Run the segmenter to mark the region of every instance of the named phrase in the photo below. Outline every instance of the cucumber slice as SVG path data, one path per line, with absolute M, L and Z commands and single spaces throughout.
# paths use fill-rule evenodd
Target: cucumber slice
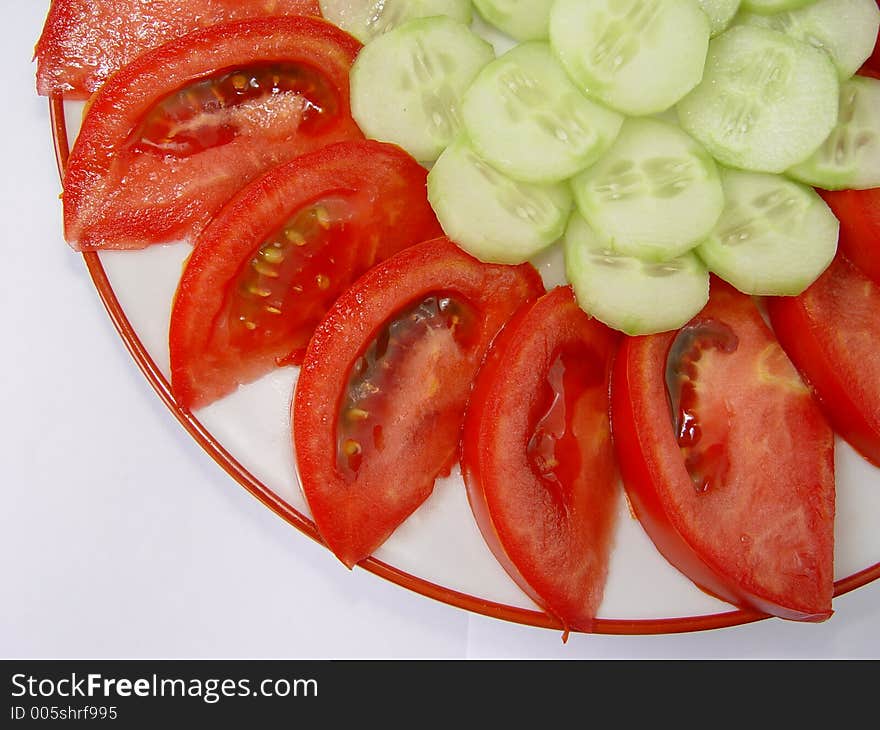
M 717 160 L 729 166 L 767 172 L 779 173 L 800 162 L 814 152 L 830 133 L 837 121 L 839 85 L 836 71 L 827 54 L 776 31 L 748 25 L 736 25 L 711 41 L 703 82 L 677 105 L 681 126 L 702 143 Z
M 368 43 L 360 52 L 353 65 L 350 78 L 351 108 L 353 117 L 367 137 L 399 145 L 421 162 L 432 162 L 460 132 L 459 104 L 462 96 L 481 69 L 495 58 L 491 45 L 471 31 L 469 27 L 450 18 L 438 16 L 410 21 Z
M 607 239 L 603 238 L 576 212 L 571 218 L 564 240 L 566 273 L 582 309 L 606 325 L 630 335 L 646 335 L 680 328 L 696 315 L 708 301 L 710 285 L 708 271 L 698 257 L 690 252 L 667 262 L 650 262 L 616 253 Z
M 489 23 L 513 38 L 520 41 L 548 39 L 549 33 L 549 17 L 553 0 L 474 0 L 474 5 L 481 16 Z
M 479 74 L 465 95 L 461 105 L 462 121 L 470 141 L 479 155 L 497 169 L 515 179 L 530 182 L 556 182 L 570 177 L 594 162 L 608 149 L 616 137 L 623 122 L 622 116 L 590 100 L 579 91 L 556 59 L 547 43 L 535 41 L 521 44 L 488 65 Z
M 710 34 L 708 17 L 694 0 L 631 0 L 624 2 L 617 0 L 557 0 L 552 7 L 550 19 L 550 38 L 554 51 L 573 79 L 583 91 L 621 112 L 632 115 L 656 114 L 672 106 L 700 82 Z
M 715 163 L 700 145 L 679 128 L 654 119 L 626 119 L 617 139 L 607 154 L 593 166 L 574 178 L 572 185 L 579 211 L 596 230 L 611 239 L 614 251 L 655 261 L 672 259 L 691 249 L 711 231 L 724 207 L 722 187 Z
M 428 198 L 445 233 L 463 249 L 486 263 L 521 264 L 559 239 L 563 234 L 572 206 L 571 192 L 565 184 L 539 185 L 514 181 L 479 158 L 464 136 L 444 151 L 428 175 Z
M 710 236 L 697 249 L 698 254 L 712 271 L 744 293 L 754 295 L 798 295 L 817 279 L 834 258 L 838 244 L 839 222 L 821 197 L 811 188 L 777 175 L 722 169 L 721 175 L 727 202 L 724 213 Z
M 731 23 L 740 6 L 740 0 L 698 0 L 702 9 L 707 15 L 709 19 L 711 36 L 713 37 L 724 31 Z
M 800 8 L 770 16 L 751 13 L 742 13 L 736 22 L 765 27 L 782 32 L 797 40 L 807 43 L 828 53 L 835 65 L 841 80 L 850 78 L 872 54 L 880 26 L 880 9 L 874 0 L 820 0 Z
M 444 15 L 470 25 L 472 18 L 471 0 L 320 0 L 319 4 L 324 18 L 356 37 L 363 43 L 367 43 L 377 36 L 387 32 L 409 20 L 417 18 Z
M 772 14 L 808 5 L 817 1 L 815 0 L 742 0 L 742 7 L 746 10 L 757 13 L 765 14 Z
M 880 187 L 880 78 L 855 76 L 841 85 L 839 122 L 823 144 L 810 158 L 790 169 L 787 174 L 802 182 L 828 190 L 855 189 L 865 189 Z

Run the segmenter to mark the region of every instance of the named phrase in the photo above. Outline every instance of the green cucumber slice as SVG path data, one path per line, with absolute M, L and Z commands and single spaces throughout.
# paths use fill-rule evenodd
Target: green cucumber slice
M 463 249 L 483 262 L 511 264 L 523 263 L 561 237 L 572 208 L 570 189 L 565 184 L 543 185 L 517 182 L 496 170 L 478 156 L 465 137 L 461 137 L 444 151 L 428 175 L 428 198 L 445 233 Z
M 461 105 L 462 122 L 470 140 L 479 155 L 494 167 L 515 179 L 528 182 L 555 182 L 569 178 L 597 160 L 611 146 L 623 122 L 623 116 L 590 100 L 579 91 L 552 53 L 549 44 L 535 41 L 521 44 L 488 65 L 479 74 L 465 95 Z
M 572 184 L 579 212 L 598 232 L 611 240 L 613 248 L 616 252 L 661 262 L 676 257 L 697 245 L 713 228 L 724 207 L 723 191 L 717 168 L 713 160 L 699 144 L 679 128 L 655 119 L 626 119 L 617 139 L 609 151 L 594 165 L 573 179 Z
M 819 0 L 803 7 L 774 15 L 763 15 L 751 13 L 742 13 L 736 22 L 765 27 L 782 32 L 797 40 L 807 43 L 828 53 L 835 65 L 840 79 L 844 80 L 856 73 L 873 51 L 880 26 L 880 9 L 874 0 Z
M 696 315 L 708 301 L 710 285 L 708 271 L 698 257 L 690 252 L 667 262 L 649 262 L 615 252 L 608 241 L 598 234 L 578 213 L 571 216 L 564 240 L 566 274 L 573 287 L 579 304 L 584 311 L 609 326 L 630 335 L 646 335 L 680 328 Z
M 839 87 L 837 73 L 827 54 L 776 31 L 749 25 L 736 25 L 711 41 L 703 81 L 677 105 L 681 126 L 703 144 L 717 160 L 729 166 L 759 171 L 779 173 L 800 162 L 812 154 L 827 137 L 837 122 Z
M 320 0 L 319 4 L 324 18 L 356 37 L 363 43 L 367 43 L 377 36 L 387 32 L 409 20 L 417 18 L 445 15 L 466 24 L 470 24 L 472 19 L 471 0 Z
M 698 254 L 712 271 L 746 294 L 779 296 L 798 295 L 817 279 L 834 258 L 838 244 L 839 222 L 821 197 L 811 188 L 777 175 L 722 169 L 721 175 L 727 202 L 724 212 L 712 233 L 697 249 Z
M 828 190 L 855 189 L 865 189 L 880 187 L 880 79 L 855 75 L 841 85 L 839 122 L 827 139 L 810 158 L 788 170 L 788 175 L 802 182 Z
M 725 30 L 730 25 L 740 6 L 740 0 L 698 0 L 702 9 L 708 16 L 710 23 L 710 31 L 712 38 Z
M 518 41 L 538 40 L 548 39 L 549 34 L 549 17 L 553 0 L 474 0 L 474 5 L 481 16 L 489 23 Z
M 655 114 L 672 106 L 700 82 L 705 62 L 710 31 L 708 18 L 694 0 L 590 0 L 557 0 L 552 7 L 550 19 L 550 38 L 552 47 L 571 77 L 583 91 L 622 113 L 633 115 Z
M 756 13 L 767 14 L 773 14 L 788 10 L 805 6 L 816 2 L 816 0 L 743 0 L 742 5 L 743 9 Z
M 389 32 L 379 36 L 365 46 L 356 59 L 350 75 L 351 110 L 354 119 L 367 137 L 397 144 L 423 163 L 435 160 L 460 131 L 459 105 L 462 96 L 481 69 L 495 58 L 491 45 L 471 31 L 469 27 L 451 18 L 437 16 L 409 21 Z

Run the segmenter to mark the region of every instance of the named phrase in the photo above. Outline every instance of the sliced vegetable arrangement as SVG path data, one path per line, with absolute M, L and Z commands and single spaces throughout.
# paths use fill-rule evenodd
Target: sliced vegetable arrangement
M 476 2 L 482 16 L 523 42 L 491 61 L 465 50 L 481 42 L 469 26 L 445 16 L 410 21 L 369 42 L 355 64 L 356 97 L 367 100 L 353 107 L 354 118 L 369 136 L 400 144 L 421 160 L 435 163 L 429 176 L 429 198 L 446 233 L 474 256 L 488 262 L 522 263 L 557 241 L 568 213 L 563 187 L 573 190 L 576 209 L 610 254 L 678 267 L 678 258 L 692 250 L 717 275 L 748 294 L 797 295 L 817 279 L 830 262 L 837 244 L 830 213 L 816 196 L 791 184 L 790 179 L 829 189 L 871 188 L 880 185 L 880 110 L 875 79 L 853 75 L 871 55 L 880 27 L 880 10 L 874 0 L 820 0 L 743 4 L 689 0 L 556 0 L 552 2 Z M 606 288 L 583 279 L 573 283 L 584 311 L 635 335 L 657 332 L 657 322 L 632 318 L 604 299 Z M 681 316 L 660 326 L 681 327 L 705 302 L 690 297 L 671 309 Z M 748 178 L 725 172 L 723 189 L 718 167 L 777 176 Z M 805 256 L 791 254 L 800 232 L 808 231 Z
M 447 238 L 412 246 L 370 271 L 340 297 L 311 340 L 297 385 L 293 409 L 293 431 L 301 484 L 314 518 L 329 547 L 349 568 L 373 553 L 405 518 L 430 495 L 435 479 L 450 470 L 458 456 L 461 426 L 473 381 L 492 340 L 520 307 L 544 292 L 540 278 L 531 266 L 510 267 L 484 264 L 466 255 Z
M 171 386 L 177 406 L 187 413 L 207 406 L 280 366 L 301 366 L 290 409 L 297 476 L 315 525 L 330 550 L 349 568 L 369 557 L 430 497 L 436 480 L 459 463 L 473 515 L 489 548 L 520 588 L 565 630 L 591 631 L 600 609 L 612 557 L 620 479 L 636 516 L 663 556 L 701 589 L 738 606 L 794 620 L 821 621 L 832 614 L 835 500 L 834 433 L 880 467 L 880 366 L 874 353 L 880 333 L 880 64 L 876 60 L 880 7 L 874 0 L 481 0 L 228 2 L 224 0 L 54 1 L 37 48 L 39 93 L 90 99 L 64 177 L 65 238 L 78 251 L 132 249 L 185 239 L 194 246 L 180 277 L 169 327 Z M 548 253 L 563 259 L 567 286 L 546 288 L 530 260 Z M 489 23 L 508 35 L 501 53 L 478 30 Z
M 791 619 L 821 620 L 831 614 L 834 504 L 833 433 L 751 299 L 716 281 L 708 306 L 681 331 L 626 340 L 617 358 L 612 387 L 613 431 L 627 493 L 641 523 L 666 558 L 706 590 L 730 602 Z
M 876 354 L 880 333 L 880 287 L 841 255 L 814 285 L 798 297 L 773 299 L 768 303 L 771 321 L 784 348 L 814 391 L 829 421 L 839 433 L 873 464 L 880 466 L 880 376 Z
M 467 413 L 462 441 L 463 474 L 474 515 L 490 548 L 517 583 L 567 629 L 590 630 L 602 600 L 616 518 L 617 477 L 609 416 L 609 388 L 611 365 L 617 342 L 613 332 L 587 316 L 578 306 L 570 288 L 559 287 L 521 309 L 494 342 L 476 382 Z
M 57 0 L 52 2 L 42 34 L 36 47 L 38 92 L 44 95 L 61 94 L 70 99 L 86 99 L 104 83 L 106 79 L 145 51 L 193 31 L 221 22 L 258 17 L 288 15 L 320 15 L 317 0 L 189 0 L 148 0 Z
M 68 161 L 63 199 L 66 240 L 77 250 L 138 247 L 197 236 L 222 205 L 243 185 L 271 167 L 332 142 L 363 137 L 348 111 L 348 73 L 361 44 L 323 19 L 293 15 L 217 25 L 193 33 L 145 53 L 111 77 L 92 99 Z
M 442 234 L 423 192 L 426 173 L 411 157 L 397 147 L 368 140 L 333 144 L 276 167 L 237 194 L 220 210 L 199 238 L 183 272 L 169 325 L 172 384 L 176 399 L 184 408 L 199 408 L 274 369 L 278 363 L 300 363 L 313 332 L 335 300 L 365 271 L 403 248 Z

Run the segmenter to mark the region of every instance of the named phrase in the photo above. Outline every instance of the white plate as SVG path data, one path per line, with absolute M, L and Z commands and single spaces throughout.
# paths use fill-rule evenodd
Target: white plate
M 87 258 L 99 291 L 135 359 L 170 408 L 218 463 L 281 515 L 314 537 L 314 531 L 297 479 L 291 443 L 290 403 L 298 369 L 283 368 L 196 413 L 196 422 L 178 410 L 169 395 L 168 323 L 173 296 L 189 247 L 188 243 L 155 246 L 142 251 L 106 252 Z M 441 600 L 501 618 L 539 625 L 552 625 L 501 568 L 485 544 L 471 514 L 460 473 L 439 481 L 432 496 L 392 535 L 366 567 L 387 578 Z M 621 490 L 618 525 L 604 600 L 599 611 L 598 632 L 643 633 L 699 630 L 740 623 L 757 617 L 707 595 L 663 559 L 629 511 Z M 837 443 L 837 513 L 835 529 L 835 575 L 840 593 L 880 576 L 880 530 L 876 529 L 876 515 L 880 514 L 880 473 L 839 439 Z M 560 282 L 561 254 L 557 247 L 535 262 L 549 286 Z M 67 103 L 63 114 L 71 141 L 78 128 L 83 104 Z M 500 52 L 511 46 L 509 40 L 481 29 Z

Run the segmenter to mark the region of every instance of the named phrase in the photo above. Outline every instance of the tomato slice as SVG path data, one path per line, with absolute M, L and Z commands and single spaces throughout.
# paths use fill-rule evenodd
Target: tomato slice
M 609 419 L 609 385 L 617 335 L 581 311 L 570 287 L 560 287 L 522 309 L 498 336 L 479 374 L 467 412 L 462 441 L 462 469 L 472 509 L 486 541 L 501 564 L 527 594 L 568 629 L 590 631 L 604 592 L 618 495 L 617 473 Z
M 292 410 L 294 443 L 301 485 L 318 529 L 330 549 L 350 568 L 369 555 L 431 494 L 436 477 L 449 471 L 457 456 L 461 426 L 472 383 L 491 340 L 521 305 L 543 294 L 543 285 L 535 269 L 527 264 L 515 267 L 480 263 L 444 237 L 410 247 L 370 270 L 339 298 L 310 341 L 298 382 Z
M 851 262 L 876 283 L 880 284 L 880 188 L 864 190 L 819 191 L 840 222 L 840 232 L 839 247 Z
M 734 604 L 794 620 L 823 620 L 830 616 L 833 591 L 834 434 L 752 300 L 714 278 L 709 305 L 680 332 L 630 339 L 620 348 L 612 381 L 612 427 L 621 470 L 633 510 L 662 554 L 702 589 Z
M 863 75 L 868 68 L 876 72 L 880 72 L 880 34 L 878 34 L 878 38 L 871 56 L 869 58 L 866 62 L 864 67 L 858 72 Z M 880 0 L 877 0 L 878 7 L 880 7 Z
M 149 244 L 196 237 L 214 213 L 242 186 L 272 166 L 336 141 L 363 137 L 349 114 L 348 72 L 361 44 L 325 20 L 305 16 L 261 19 L 212 26 L 149 51 L 111 77 L 92 99 L 68 162 L 63 195 L 66 239 L 78 250 L 143 247 Z
M 70 99 L 85 99 L 100 87 L 108 77 L 146 51 L 195 30 L 221 22 L 266 16 L 289 15 L 322 15 L 317 0 L 185 0 L 149 0 L 53 0 L 35 51 L 37 62 L 37 90 L 41 95 L 61 94 Z
M 775 331 L 784 349 L 813 389 L 823 410 L 835 430 L 873 464 L 880 466 L 880 355 L 877 348 L 880 341 L 880 285 L 868 278 L 843 256 L 839 255 L 815 284 L 798 297 L 774 298 L 768 302 L 768 308 Z
M 172 388 L 179 405 L 189 409 L 201 407 L 272 370 L 278 364 L 299 363 L 313 331 L 337 297 L 368 268 L 405 247 L 442 234 L 425 193 L 427 171 L 398 146 L 370 141 L 339 142 L 278 166 L 239 192 L 217 215 L 201 235 L 183 273 L 172 312 L 170 332 Z

